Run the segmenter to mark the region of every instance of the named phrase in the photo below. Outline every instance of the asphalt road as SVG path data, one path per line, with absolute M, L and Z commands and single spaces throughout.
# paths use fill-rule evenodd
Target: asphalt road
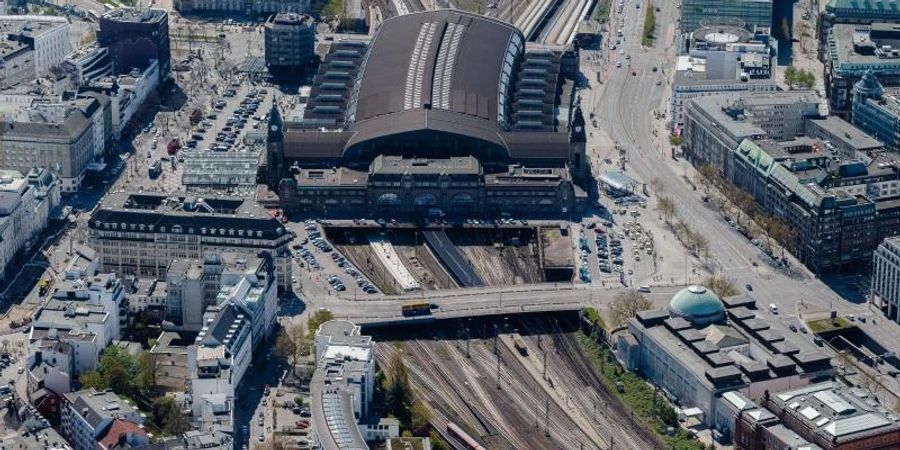
M 711 258 L 717 273 L 730 277 L 741 287 L 752 285 L 751 294 L 761 306 L 775 303 L 784 314 L 793 316 L 801 312 L 826 311 L 831 307 L 842 313 L 864 313 L 868 311 L 865 304 L 855 304 L 843 300 L 823 282 L 794 262 L 795 271 L 786 271 L 768 264 L 767 258 L 760 250 L 727 224 L 682 177 L 693 177 L 694 171 L 687 162 L 672 160 L 666 131 L 663 125 L 664 119 L 656 120 L 653 112 L 666 110 L 674 57 L 673 41 L 677 12 L 674 2 L 658 2 L 656 44 L 647 50 L 640 45 L 644 8 L 624 7 L 624 42 L 618 47 L 626 52 L 624 56 L 604 48 L 606 62 L 595 66 L 604 81 L 598 84 L 594 73 L 586 70 L 586 77 L 591 86 L 581 92 L 585 111 L 595 113 L 598 127 L 591 129 L 588 145 L 596 172 L 609 169 L 603 166 L 602 159 L 611 157 L 616 141 L 627 148 L 626 172 L 636 180 L 648 183 L 655 178 L 660 183 L 660 191 L 675 199 L 679 216 L 709 240 Z M 622 59 L 623 67 L 615 68 L 616 59 L 631 54 L 631 59 Z M 898 329 L 897 325 L 880 320 L 878 325 Z M 655 198 L 651 196 L 649 208 L 655 207 Z M 619 26 L 619 18 L 614 18 L 613 27 Z

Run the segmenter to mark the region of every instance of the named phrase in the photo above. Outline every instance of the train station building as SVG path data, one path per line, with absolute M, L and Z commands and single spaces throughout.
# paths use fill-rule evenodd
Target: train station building
M 533 216 L 556 216 L 580 210 L 587 203 L 586 180 L 590 173 L 585 156 L 586 129 L 574 92 L 574 77 L 577 73 L 577 51 L 530 45 L 516 27 L 490 18 L 453 10 L 441 10 L 406 15 L 386 20 L 369 41 L 335 41 L 319 68 L 308 102 L 282 117 L 281 111 L 273 111 L 268 134 L 266 177 L 269 193 L 276 193 L 284 211 L 331 216 L 377 214 L 400 216 L 471 216 L 504 213 Z

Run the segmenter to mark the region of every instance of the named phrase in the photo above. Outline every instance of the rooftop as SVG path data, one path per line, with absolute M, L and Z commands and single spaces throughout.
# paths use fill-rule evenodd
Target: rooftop
M 357 424 L 356 413 L 362 414 L 353 410 L 353 391 L 347 382 L 360 382 L 368 373 L 374 358 L 371 337 L 361 335 L 359 327 L 351 322 L 342 320 L 332 320 L 321 325 L 316 333 L 316 352 L 317 368 L 310 383 L 313 422 L 317 428 L 317 433 L 324 448 L 347 450 L 364 450 L 368 448 Z M 320 350 L 323 343 L 327 346 Z
M 271 24 L 282 25 L 302 25 L 309 26 L 315 24 L 315 20 L 311 15 L 286 12 L 279 12 L 279 13 L 272 15 L 267 22 L 267 25 Z
M 102 19 L 118 22 L 145 23 L 153 23 L 167 20 L 167 13 L 164 9 L 144 8 L 132 8 L 122 7 L 110 10 L 102 15 Z
M 732 106 L 738 97 L 733 94 L 719 94 L 694 98 L 688 101 L 695 108 L 703 112 L 710 120 L 726 130 L 732 136 L 738 138 L 747 138 L 767 135 L 764 130 L 745 117 L 743 119 L 730 115 L 728 111 Z
M 629 322 L 629 333 L 650 337 L 656 345 L 662 348 L 672 360 L 681 361 L 697 380 L 713 389 L 744 386 L 753 381 L 769 380 L 797 374 L 830 371 L 829 359 L 812 343 L 795 338 L 796 334 L 786 330 L 786 325 L 770 319 L 766 312 L 741 306 L 730 309 L 723 308 L 723 303 L 700 287 L 690 287 L 674 295 L 672 303 L 678 308 L 694 310 L 694 299 L 699 301 L 697 309 L 700 313 L 718 314 L 723 309 L 730 319 L 727 323 L 709 325 L 705 319 L 696 324 L 664 311 L 644 311 Z M 789 356 L 784 355 L 775 344 L 789 341 L 793 348 Z M 726 302 L 724 303 L 746 305 L 746 302 Z
M 876 139 L 870 136 L 855 126 L 839 117 L 835 116 L 828 116 L 824 117 L 807 119 L 817 126 L 829 133 L 837 139 L 844 145 L 850 146 L 858 151 L 863 151 L 883 148 L 883 144 Z
M 435 174 L 478 175 L 481 171 L 481 166 L 478 160 L 472 156 L 443 159 L 437 159 L 417 158 L 413 159 L 394 156 L 378 155 L 372 163 L 370 170 L 371 174 Z
M 0 15 L 0 34 L 4 35 L 13 34 L 18 34 L 31 37 L 36 37 L 51 30 L 61 27 L 68 27 L 69 23 L 65 17 L 38 15 Z
M 280 222 L 254 201 L 235 197 L 214 197 L 204 198 L 182 195 L 170 195 L 155 193 L 133 193 L 119 192 L 107 196 L 99 207 L 95 209 L 89 222 L 89 226 L 94 229 L 129 229 L 135 232 L 158 233 L 213 234 L 234 236 L 261 237 L 267 239 L 276 239 L 286 235 L 286 231 Z
M 898 73 L 900 69 L 900 40 L 900 24 L 874 24 L 870 26 L 851 24 L 837 24 L 831 27 L 828 36 L 828 42 L 829 62 L 832 66 L 835 74 L 845 73 L 857 76 L 870 69 L 880 73 Z
M 876 431 L 882 432 L 886 430 L 900 430 L 900 417 L 889 408 L 881 404 L 864 389 L 856 387 L 851 388 L 839 382 L 829 381 L 779 393 L 772 396 L 772 401 L 781 409 L 808 428 L 826 436 L 829 441 L 845 442 Z
M 139 411 L 135 408 L 126 400 L 121 398 L 116 394 L 110 391 L 103 391 L 99 392 L 93 389 L 83 390 L 64 394 L 65 399 L 71 406 L 72 410 L 78 414 L 94 429 L 104 420 L 120 418 L 125 419 L 129 417 L 139 417 Z
M 735 55 L 728 52 L 712 52 L 704 57 L 698 57 L 686 55 L 678 56 L 676 63 L 676 72 L 673 87 L 685 86 L 720 85 L 724 83 L 761 84 L 770 84 L 774 86 L 774 80 L 770 78 L 750 78 L 747 74 L 743 73 Z

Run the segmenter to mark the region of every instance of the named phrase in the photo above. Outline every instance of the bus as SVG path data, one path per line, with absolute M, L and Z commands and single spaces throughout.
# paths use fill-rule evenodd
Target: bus
M 412 316 L 427 315 L 431 313 L 432 305 L 431 303 L 422 301 L 411 301 L 409 302 L 404 302 L 402 305 L 402 312 L 403 316 Z

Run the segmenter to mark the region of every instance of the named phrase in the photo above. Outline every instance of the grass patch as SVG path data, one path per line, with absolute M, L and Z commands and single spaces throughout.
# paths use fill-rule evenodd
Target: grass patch
M 611 356 L 609 349 L 600 345 L 583 332 L 578 332 L 576 338 L 579 345 L 594 367 L 600 374 L 604 384 L 610 392 L 619 397 L 640 421 L 645 424 L 664 440 L 667 448 L 678 450 L 705 450 L 705 445 L 700 442 L 690 433 L 679 428 L 676 412 L 653 387 L 635 374 L 624 370 Z M 676 429 L 675 435 L 670 436 L 665 433 L 668 426 Z M 615 382 L 622 382 L 624 392 L 618 392 Z
M 847 319 L 841 317 L 837 317 L 833 319 L 829 318 L 809 321 L 806 322 L 812 332 L 817 334 L 846 328 L 853 326 Z
M 592 307 L 586 307 L 583 311 L 585 319 L 586 319 L 593 325 L 595 325 L 601 329 L 606 330 L 606 325 L 603 319 L 598 310 Z
M 645 17 L 643 30 L 642 45 L 646 47 L 650 47 L 653 45 L 655 32 L 655 10 L 652 4 L 648 3 L 645 7 Z
M 593 18 L 596 21 L 602 24 L 608 22 L 612 4 L 612 0 L 598 0 L 594 9 Z

